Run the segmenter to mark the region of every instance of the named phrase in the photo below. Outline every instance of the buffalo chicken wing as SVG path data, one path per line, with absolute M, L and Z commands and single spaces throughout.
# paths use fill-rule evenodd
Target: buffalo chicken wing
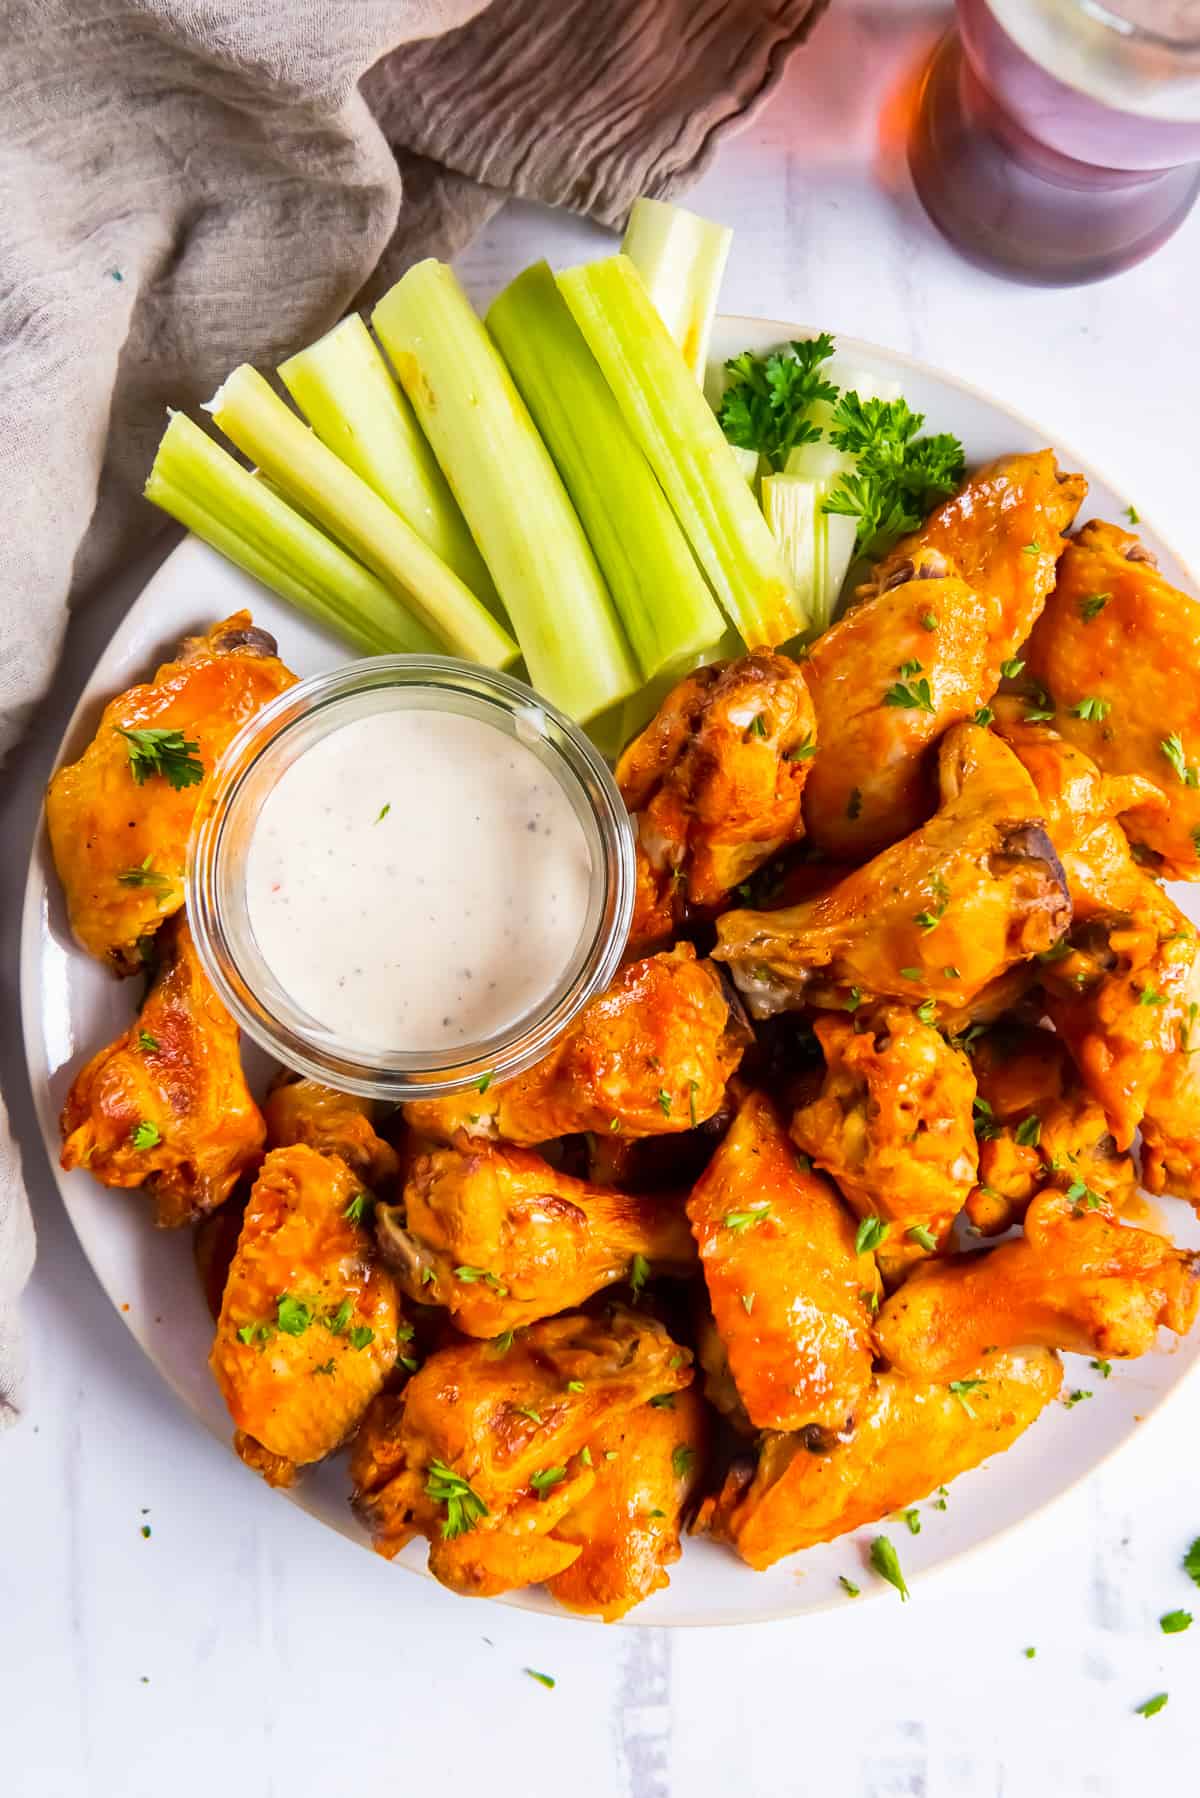
M 395 1150 L 378 1135 L 374 1127 L 375 1107 L 371 1101 L 327 1087 L 311 1079 L 284 1077 L 276 1082 L 263 1105 L 270 1147 L 280 1147 L 302 1142 L 324 1154 L 335 1154 L 372 1190 L 381 1191 L 396 1179 L 399 1163 Z

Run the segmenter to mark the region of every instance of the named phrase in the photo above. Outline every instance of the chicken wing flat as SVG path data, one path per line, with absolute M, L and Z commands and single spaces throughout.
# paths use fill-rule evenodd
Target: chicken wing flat
M 1050 1189 L 1033 1200 L 1025 1216 L 1025 1233 L 990 1250 L 919 1266 L 882 1307 L 875 1326 L 880 1351 L 895 1370 L 915 1379 L 951 1381 L 992 1365 L 989 1351 L 1039 1346 L 1113 1358 L 1137 1357 L 1154 1349 L 1160 1325 L 1182 1334 L 1192 1326 L 1200 1298 L 1200 1257 L 1179 1251 L 1157 1234 L 1118 1223 L 1097 1206 Z
M 827 1015 L 816 1019 L 815 1030 L 827 1062 L 820 1095 L 794 1113 L 791 1139 L 834 1180 L 859 1216 L 878 1216 L 890 1224 L 888 1254 L 913 1257 L 943 1244 L 977 1177 L 977 1147 L 972 1115 L 976 1084 L 969 1059 L 906 1007 L 888 1006 L 871 1015 L 861 1030 L 849 1016 Z
M 638 832 L 638 895 L 629 943 L 638 954 L 669 941 L 690 908 L 716 906 L 775 852 L 802 837 L 801 798 L 815 748 L 815 715 L 801 665 L 787 656 L 762 650 L 732 663 L 708 665 L 693 672 L 669 694 L 653 721 L 625 750 L 617 765 L 617 781 Z
M 382 1192 L 396 1179 L 399 1163 L 395 1150 L 379 1137 L 375 1129 L 376 1108 L 372 1101 L 333 1089 L 307 1078 L 285 1076 L 276 1082 L 263 1105 L 270 1147 L 283 1147 L 302 1142 L 322 1153 L 338 1155 L 367 1187 Z
M 397 1360 L 399 1321 L 393 1279 L 375 1262 L 369 1237 L 354 1212 L 360 1184 L 341 1159 L 299 1144 L 270 1151 L 252 1191 L 225 1289 L 209 1364 L 236 1427 L 234 1446 L 241 1457 L 276 1485 L 291 1484 L 298 1468 L 333 1453 L 354 1430 Z
M 1189 1201 L 1200 1216 L 1200 1073 L 1195 1056 L 1200 1047 L 1200 1033 L 1194 1016 L 1184 1028 L 1177 1052 L 1166 1060 L 1149 1098 L 1142 1122 L 1141 1168 L 1145 1190 L 1156 1195 L 1166 1193 Z
M 734 1465 L 720 1493 L 703 1504 L 696 1525 L 731 1545 L 750 1566 L 763 1570 L 784 1556 L 888 1516 L 1012 1445 L 1060 1390 L 1062 1371 L 1056 1355 L 1038 1349 L 990 1356 L 968 1398 L 944 1385 L 913 1381 L 895 1373 L 880 1373 L 868 1394 L 853 1437 L 823 1452 L 813 1452 L 803 1435 L 768 1433 L 761 1438 L 756 1461 Z
M 1071 527 L 1088 489 L 1083 475 L 1060 472 L 1052 450 L 1002 457 L 971 476 L 957 494 L 936 507 L 919 531 L 899 542 L 877 568 L 865 592 L 880 592 L 932 552 L 942 554 L 989 608 L 992 632 L 990 665 L 984 684 L 988 692 L 998 686 L 1002 664 L 1023 644 L 1040 616 L 1055 582 L 1058 562 L 1064 551 L 1064 533 Z
M 183 905 L 187 841 L 209 771 L 241 725 L 296 679 L 277 658 L 275 641 L 242 611 L 214 626 L 204 637 L 186 639 L 176 660 L 161 666 L 150 683 L 134 686 L 106 705 L 97 732 L 80 760 L 57 770 L 47 791 L 46 814 L 51 850 L 64 889 L 72 930 L 84 948 L 119 974 L 136 973 L 143 965 L 138 945 Z
M 487 1596 L 560 1576 L 581 1556 L 579 1541 L 558 1538 L 558 1526 L 583 1502 L 595 1483 L 594 1439 L 624 1414 L 686 1388 L 691 1380 L 690 1358 L 655 1320 L 617 1308 L 607 1321 L 572 1313 L 534 1324 L 502 1349 L 483 1342 L 459 1342 L 434 1352 L 398 1395 L 388 1395 L 373 1406 L 355 1442 L 351 1459 L 355 1507 L 374 1537 L 376 1550 L 389 1559 L 416 1533 L 430 1540 L 429 1569 L 442 1583 L 466 1595 Z
M 873 1260 L 855 1253 L 855 1222 L 830 1184 L 798 1158 L 768 1098 L 753 1092 L 745 1098 L 730 1129 L 688 1200 L 687 1210 L 700 1251 L 713 1315 L 744 1412 L 755 1427 L 796 1430 L 810 1425 L 834 1433 L 845 1429 L 870 1381 L 872 1358 L 868 1298 L 876 1286 Z
M 155 1221 L 161 1228 L 188 1224 L 223 1203 L 243 1176 L 254 1171 L 262 1157 L 265 1122 L 246 1085 L 239 1057 L 239 1029 L 212 988 L 200 964 L 184 917 L 180 914 L 160 936 L 157 975 L 137 1018 L 122 1035 L 95 1055 L 78 1073 L 69 1091 L 60 1121 L 63 1140 L 61 1164 L 65 1169 L 84 1168 L 104 1185 L 125 1188 L 144 1187 L 155 1204 Z
M 748 1034 L 732 1012 L 717 968 L 697 959 L 691 944 L 679 944 L 672 951 L 627 964 L 604 994 L 593 1000 L 546 1058 L 525 1073 L 503 1083 L 482 1082 L 478 1090 L 407 1104 L 404 1114 L 414 1131 L 446 1141 L 461 1132 L 530 1146 L 571 1132 L 594 1131 L 634 1138 L 689 1130 L 718 1111 L 729 1078 L 741 1060 Z
M 1022 1219 L 1032 1197 L 1050 1182 L 1073 1188 L 1076 1182 L 1120 1208 L 1135 1192 L 1138 1178 L 1130 1155 L 1117 1150 L 1103 1107 L 1084 1088 L 1061 1038 L 1044 1029 L 1007 1025 L 976 1040 L 969 1050 L 978 1090 L 975 1104 L 979 1145 L 979 1182 L 965 1204 L 967 1216 L 982 1236 L 1000 1235 Z
M 376 1208 L 377 1241 L 404 1292 L 415 1301 L 445 1306 L 459 1331 L 487 1339 L 576 1306 L 602 1288 L 629 1277 L 638 1255 L 653 1272 L 687 1273 L 695 1267 L 695 1251 L 681 1202 L 668 1196 L 634 1197 L 561 1174 L 531 1150 L 475 1142 L 462 1148 L 441 1148 L 420 1156 L 411 1170 L 401 1204 Z
M 939 748 L 940 810 L 918 832 L 894 845 L 814 900 L 773 912 L 730 910 L 720 920 L 714 958 L 727 962 L 752 1011 L 760 1017 L 807 1002 L 843 1007 L 865 994 L 959 1008 L 1012 966 L 1053 947 L 1070 923 L 1071 907 L 1064 874 L 1041 821 L 1041 807 L 1032 783 L 1012 751 L 987 729 L 965 723 L 948 731 Z
M 995 604 L 976 594 L 937 551 L 925 551 L 894 569 L 894 584 L 846 612 L 813 646 L 806 674 L 816 711 L 820 747 L 804 794 L 804 814 L 810 837 L 826 855 L 838 860 L 860 861 L 915 830 L 934 808 L 933 746 L 949 726 L 972 717 L 996 685 L 989 675 Z
M 1057 585 L 1027 649 L 1027 669 L 1050 697 L 1058 730 L 1111 774 L 1143 776 L 1156 789 L 1153 799 L 1133 805 L 1121 818 L 1129 836 L 1158 858 L 1158 871 L 1168 878 L 1200 879 L 1200 685 L 1195 676 L 1197 632 L 1200 622 L 1195 600 L 1168 583 L 1136 536 L 1114 525 L 1093 520 L 1084 525 L 1061 559 Z
M 669 1405 L 643 1406 L 620 1415 L 601 1427 L 589 1445 L 595 1482 L 576 1507 L 565 1515 L 555 1531 L 557 1540 L 579 1545 L 579 1556 L 566 1570 L 547 1581 L 551 1594 L 569 1609 L 614 1621 L 669 1582 L 666 1568 L 680 1558 L 681 1515 L 691 1500 L 703 1470 L 709 1434 L 704 1404 L 691 1388 L 675 1394 Z

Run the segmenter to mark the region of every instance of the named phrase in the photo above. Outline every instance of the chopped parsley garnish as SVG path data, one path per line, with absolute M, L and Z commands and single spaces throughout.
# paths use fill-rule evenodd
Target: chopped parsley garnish
M 760 452 L 777 473 L 782 470 L 793 447 L 820 439 L 822 430 L 807 417 L 814 404 L 836 400 L 838 389 L 826 379 L 821 366 L 835 353 L 832 336 L 823 332 L 813 339 L 792 341 L 786 349 L 761 358 L 746 350 L 725 363 L 727 374 L 731 377 L 718 409 L 718 418 L 727 439 L 737 447 Z
M 1200 1537 L 1197 1537 L 1191 1544 L 1184 1556 L 1182 1565 L 1185 1571 L 1196 1585 L 1200 1586 Z
M 186 739 L 182 730 L 156 729 L 127 729 L 117 726 L 116 730 L 126 741 L 131 774 L 136 784 L 142 785 L 149 776 L 162 776 L 173 789 L 184 789 L 203 780 L 204 768 L 196 753 L 199 747 L 198 742 Z
M 648 1260 L 640 1253 L 635 1253 L 631 1261 L 628 1282 L 635 1303 L 640 1298 L 650 1271 Z
M 1172 1634 L 1181 1633 L 1189 1628 L 1194 1620 L 1191 1612 L 1182 1609 L 1178 1609 L 1167 1613 L 1160 1617 L 1160 1628 L 1163 1634 Z
M 688 1083 L 689 1091 L 689 1111 L 690 1123 L 693 1128 L 697 1127 L 696 1094 L 700 1086 L 700 1081 L 695 1078 L 691 1078 Z
M 1035 1148 L 1039 1145 L 1041 1133 L 1041 1124 L 1040 1117 L 1035 1113 L 1026 1118 L 1017 1128 L 1015 1134 L 1015 1142 L 1020 1146 Z
M 237 1329 L 236 1334 L 239 1341 L 248 1346 L 257 1343 L 261 1346 L 272 1340 L 276 1333 L 275 1325 L 262 1321 L 245 1324 Z
M 1022 553 L 1029 555 L 1035 555 L 1039 554 L 1041 550 L 1041 546 L 1037 539 L 1033 539 L 1027 544 L 1022 547 Z
M 881 1534 L 872 1540 L 870 1551 L 870 1562 L 876 1573 L 895 1588 L 904 1602 L 908 1600 L 909 1592 L 902 1572 L 898 1555 L 889 1538 Z
M 549 1491 L 566 1479 L 566 1466 L 553 1466 L 531 1474 L 529 1483 L 531 1487 L 539 1496 L 544 1498 Z
M 151 1526 L 144 1524 L 139 1528 L 143 1539 L 150 1539 L 152 1534 Z
M 1001 677 L 1009 679 L 1016 679 L 1021 673 L 1025 666 L 1025 662 L 1017 658 L 1009 658 L 1001 662 L 1000 669 Z
M 695 1449 L 681 1443 L 672 1451 L 672 1467 L 676 1477 L 682 1479 L 687 1477 L 696 1461 Z
M 937 1488 L 937 1495 L 934 1501 L 934 1508 L 945 1512 L 948 1508 L 948 1490 L 943 1484 Z
M 1036 1657 L 1036 1647 L 1030 1646 L 1024 1649 L 1023 1654 L 1026 1659 L 1031 1660 Z
M 850 986 L 845 1003 L 845 1009 L 850 1012 L 856 1012 L 861 1005 L 863 996 L 859 986 Z
M 1089 1364 L 1101 1377 L 1107 1380 L 1111 1376 L 1112 1370 L 1112 1364 L 1110 1360 L 1104 1359 L 1092 1359 Z
M 1151 1697 L 1135 1708 L 1135 1713 L 1147 1718 L 1155 1715 L 1163 1709 L 1168 1702 L 1168 1693 L 1162 1692 Z
M 743 1232 L 762 1223 L 771 1212 L 770 1202 L 763 1202 L 743 1211 L 733 1211 L 725 1214 L 721 1220 L 723 1226 L 737 1233 Z
M 756 1295 L 753 1291 L 741 1294 L 741 1303 L 744 1310 L 748 1316 L 752 1314 Z
M 924 976 L 923 968 L 909 966 L 900 968 L 899 973 L 905 979 L 912 982 L 919 982 L 923 980 Z
M 362 1222 L 366 1211 L 372 1202 L 370 1195 L 363 1190 L 354 1195 L 344 1209 L 343 1216 L 354 1224 Z
M 1070 714 L 1088 722 L 1103 722 L 1111 708 L 1111 702 L 1097 696 L 1087 696 L 1070 709 Z
M 143 1028 L 139 1028 L 137 1046 L 141 1051 L 149 1053 L 157 1053 L 161 1049 L 157 1039 Z
M 540 1427 L 545 1422 L 542 1416 L 534 1407 L 527 1405 L 518 1405 L 513 1408 L 515 1413 L 525 1418 Z
M 579 1458 L 581 1463 L 590 1469 L 593 1465 L 593 1457 L 589 1446 L 585 1445 L 579 1452 Z
M 158 1126 L 152 1120 L 141 1120 L 133 1128 L 130 1135 L 130 1141 L 133 1148 L 138 1151 L 145 1151 L 158 1145 L 162 1139 Z
M 859 1596 L 862 1589 L 845 1575 L 839 1575 L 839 1584 L 849 1597 L 855 1597 Z
M 158 891 L 168 890 L 173 883 L 170 877 L 153 869 L 151 865 L 152 858 L 148 855 L 140 865 L 122 870 L 116 876 L 118 883 L 124 886 L 135 888 L 146 888 Z
M 792 763 L 800 763 L 814 757 L 816 753 L 816 745 L 812 740 L 811 733 L 798 745 L 784 752 L 783 760 Z
M 924 932 L 932 931 L 943 918 L 949 903 L 949 889 L 942 875 L 935 875 L 931 883 L 935 902 L 931 907 L 914 915 L 914 920 Z
M 766 724 L 764 714 L 758 713 L 752 719 L 747 731 L 747 737 L 765 738 L 767 734 Z
M 931 714 L 935 711 L 931 687 L 927 677 L 923 676 L 919 679 L 905 682 L 896 682 L 885 692 L 883 704 L 890 707 L 922 710 Z
M 382 821 L 389 813 L 391 809 L 391 805 L 389 801 L 382 807 L 375 820 L 376 824 Z
M 487 1092 L 492 1080 L 492 1073 L 489 1071 L 483 1075 L 478 1083 L 476 1089 L 481 1095 Z
M 1100 613 L 1111 599 L 1111 593 L 1103 592 L 1084 597 L 1080 603 L 1080 612 L 1084 621 L 1091 621 Z
M 1034 683 L 1031 688 L 1025 715 L 1025 722 L 1050 721 L 1055 715 L 1054 702 L 1046 689 L 1039 684 Z
M 674 1410 L 674 1392 L 669 1392 L 656 1395 L 649 1400 L 650 1407 L 654 1408 Z
M 1193 789 L 1200 785 L 1200 767 L 1188 766 L 1182 741 L 1178 733 L 1173 733 L 1166 738 L 1161 740 L 1159 746 L 1161 751 L 1171 765 L 1179 780 L 1185 785 Z
M 314 1376 L 323 1375 L 333 1376 L 335 1369 L 335 1360 L 331 1357 L 325 1362 L 315 1367 L 311 1370 Z
M 492 1340 L 491 1346 L 498 1355 L 503 1356 L 511 1349 L 514 1337 L 514 1332 L 510 1329 L 503 1332 Z
M 330 1332 L 336 1335 L 341 1335 L 346 1331 L 352 1312 L 352 1305 L 349 1298 L 344 1298 L 336 1310 L 331 1313 L 327 1313 L 321 1321 Z
M 306 1332 L 313 1320 L 312 1308 L 309 1304 L 285 1292 L 278 1297 L 276 1320 L 278 1328 L 286 1334 L 294 1336 L 299 1336 Z
M 1138 996 L 1137 1002 L 1139 1006 L 1152 1007 L 1160 1006 L 1166 1003 L 1166 996 L 1150 985 L 1141 988 L 1133 987 Z
M 936 1014 L 936 1005 L 934 1000 L 931 998 L 926 1000 L 917 1008 L 916 1015 L 921 1022 L 927 1025 L 933 1025 Z
M 566 1382 L 566 1391 L 573 1393 L 579 1393 L 585 1391 L 585 1382 L 577 1379 L 571 1379 Z
M 429 1465 L 425 1494 L 439 1504 L 445 1504 L 447 1514 L 441 1525 L 441 1535 L 444 1540 L 451 1540 L 474 1529 L 481 1518 L 489 1514 L 485 1503 L 473 1490 L 468 1481 L 441 1461 L 434 1458 Z
M 947 434 L 918 436 L 925 417 L 911 410 L 902 397 L 894 400 L 864 399 L 848 391 L 837 400 L 828 432 L 832 445 L 856 457 L 855 471 L 843 477 L 824 505 L 824 511 L 857 519 L 856 552 L 877 558 L 905 533 L 917 529 L 935 504 L 955 492 L 966 469 L 961 442 Z
M 1134 525 L 1140 524 L 1141 520 L 1140 515 L 1131 503 L 1124 509 L 1124 513 L 1130 523 Z
M 855 1238 L 855 1251 L 858 1255 L 874 1252 L 881 1244 L 887 1235 L 889 1226 L 887 1222 L 878 1216 L 872 1215 L 862 1219 L 858 1225 Z
M 1065 1196 L 1072 1205 L 1077 1215 L 1086 1210 L 1093 1211 L 1104 1206 L 1102 1197 L 1078 1178 L 1068 1188 Z
M 908 1228 L 905 1233 L 907 1239 L 913 1241 L 928 1252 L 935 1252 L 937 1247 L 936 1240 L 930 1231 L 923 1225 L 915 1225 Z
M 911 659 L 899 665 L 898 670 L 901 679 L 906 679 L 916 674 L 923 672 L 923 665 L 919 660 Z
M 993 709 L 985 705 L 978 708 L 974 715 L 974 721 L 977 725 L 987 728 L 994 720 L 994 714 Z
M 1089 1390 L 1075 1389 L 1062 1400 L 1064 1408 L 1070 1409 L 1079 1403 L 1092 1398 L 1094 1394 Z
M 664 1115 L 670 1117 L 672 1106 L 672 1099 L 670 1093 L 665 1089 L 660 1089 L 656 1095 L 658 1104 Z
M 921 1523 L 918 1508 L 914 1506 L 903 1511 L 900 1515 L 902 1521 L 906 1524 L 910 1534 L 915 1536 L 921 1533 Z
M 555 1679 L 547 1674 L 526 1666 L 523 1670 L 526 1675 L 547 1689 L 554 1689 L 556 1685 Z
M 495 1273 L 489 1270 L 466 1265 L 459 1265 L 454 1268 L 455 1278 L 465 1284 L 484 1283 L 499 1296 L 507 1296 L 508 1288 L 501 1283 Z
M 948 980 L 957 980 L 961 979 L 961 974 L 959 969 L 955 966 L 951 964 L 947 964 L 942 968 L 943 977 Z
M 967 1394 L 985 1386 L 986 1382 L 983 1378 L 973 1378 L 953 1381 L 949 1382 L 948 1389 L 956 1398 L 969 1418 L 975 1420 L 976 1414 L 968 1400 Z

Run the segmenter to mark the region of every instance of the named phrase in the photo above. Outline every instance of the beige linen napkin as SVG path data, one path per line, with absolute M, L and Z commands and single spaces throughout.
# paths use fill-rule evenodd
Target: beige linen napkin
M 418 0 L 1 0 L 0 15 L 0 485 L 5 504 L 0 546 L 0 756 L 7 754 L 54 670 L 68 612 L 160 523 L 139 496 L 168 404 L 194 408 L 239 360 L 269 366 L 329 328 L 363 290 L 376 291 L 421 255 L 453 255 L 511 193 L 574 208 L 617 226 L 638 192 L 666 195 L 696 175 L 722 132 L 767 92 L 826 0 Z M 33 1238 L 16 1149 L 0 1107 L 0 1421 L 17 1406 L 20 1358 L 15 1305 L 32 1261 Z

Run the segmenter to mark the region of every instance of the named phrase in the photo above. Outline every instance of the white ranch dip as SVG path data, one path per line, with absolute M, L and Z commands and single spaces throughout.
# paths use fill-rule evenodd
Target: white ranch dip
M 285 771 L 262 805 L 249 845 L 245 882 L 249 921 L 264 960 L 292 1001 L 341 1039 L 376 1050 L 437 1052 L 489 1038 L 520 1020 L 549 996 L 570 964 L 586 917 L 591 868 L 587 838 L 567 794 L 530 749 L 477 719 L 439 711 L 396 709 L 353 720 L 312 745 Z

